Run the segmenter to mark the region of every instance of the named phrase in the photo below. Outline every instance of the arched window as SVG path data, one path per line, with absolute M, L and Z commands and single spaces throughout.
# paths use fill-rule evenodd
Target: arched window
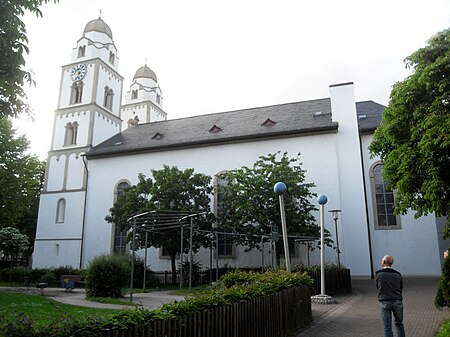
M 222 200 L 224 191 L 223 188 L 228 185 L 228 181 L 224 175 L 225 172 L 221 172 L 215 176 L 214 182 L 215 194 L 215 206 L 214 204 L 215 213 L 219 223 L 219 232 L 220 230 L 220 226 L 221 218 L 220 220 L 221 213 L 224 210 Z M 225 234 L 218 234 L 217 238 L 218 240 L 218 249 L 215 255 L 220 258 L 234 258 L 234 246 L 233 242 L 232 237 L 228 236 Z
M 65 129 L 66 127 L 65 134 L 64 145 L 75 145 L 77 141 L 78 122 L 74 122 L 72 123 L 70 122 L 66 124 Z
M 137 90 L 132 90 L 131 100 L 132 99 L 137 99 L 138 97 L 138 90 L 136 89 Z
M 65 199 L 62 198 L 57 201 L 56 215 L 56 219 L 55 222 L 58 223 L 63 223 L 65 219 L 65 215 L 66 203 Z
M 126 246 L 126 241 L 127 231 L 126 229 L 120 230 L 120 226 L 117 224 L 115 224 L 114 236 L 113 251 L 114 253 L 121 254 L 126 254 L 127 247 Z M 119 200 L 124 197 L 126 188 L 130 186 L 128 182 L 123 181 L 118 184 L 117 184 L 115 192 L 115 201 Z
M 115 55 L 114 53 L 110 51 L 109 60 L 109 62 L 113 65 L 114 65 Z
M 372 195 L 372 202 L 374 211 L 375 229 L 401 229 L 400 221 L 400 217 L 394 214 L 394 192 L 387 187 L 387 182 L 384 180 L 382 175 L 383 171 L 383 165 L 380 163 L 375 163 L 370 170 L 370 175 Z
M 81 103 L 82 99 L 83 87 L 84 83 L 81 81 L 76 81 L 78 82 L 74 82 L 71 87 L 70 104 L 74 104 Z
M 104 99 L 103 106 L 107 109 L 112 110 L 112 105 L 113 101 L 114 91 L 107 86 L 106 85 L 104 95 Z
M 84 57 L 85 55 L 86 46 L 80 46 L 78 50 L 78 55 L 79 59 L 80 57 Z

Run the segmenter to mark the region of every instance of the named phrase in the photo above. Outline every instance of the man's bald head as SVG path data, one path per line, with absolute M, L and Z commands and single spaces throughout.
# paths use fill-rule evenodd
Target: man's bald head
M 387 255 L 383 257 L 381 262 L 382 264 L 382 266 L 386 266 L 390 267 L 392 266 L 394 262 L 394 258 L 392 256 L 388 255 Z

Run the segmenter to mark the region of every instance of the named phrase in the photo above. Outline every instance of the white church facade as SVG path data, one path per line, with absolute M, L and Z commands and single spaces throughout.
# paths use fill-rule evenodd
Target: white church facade
M 123 187 L 137 183 L 139 173 L 149 175 L 151 169 L 161 169 L 163 165 L 176 166 L 180 169 L 193 168 L 198 172 L 214 177 L 221 172 L 253 164 L 260 156 L 281 151 L 293 156 L 300 152 L 302 168 L 306 170 L 306 181 L 315 183 L 314 193 L 327 195 L 328 199 L 325 210 L 340 209 L 337 234 L 330 213 L 326 212 L 325 227 L 331 232 L 333 241 L 339 237 L 341 263 L 350 268 L 353 275 L 368 276 L 378 268 L 382 256 L 389 253 L 397 259 L 396 268 L 406 275 L 441 275 L 441 253 L 448 244 L 440 239 L 445 221 L 432 215 L 414 220 L 414 212 L 399 216 L 392 215 L 393 192 L 387 189 L 381 175 L 382 166 L 379 160 L 370 157 L 368 149 L 374 131 L 381 121 L 381 114 L 385 107 L 372 101 L 355 102 L 353 83 L 331 85 L 328 98 L 232 111 L 170 120 L 163 108 L 163 99 L 156 75 L 147 65 L 138 69 L 127 92 L 123 93 L 123 77 L 119 74 L 117 52 L 109 26 L 100 18 L 88 23 L 72 54 L 71 62 L 62 67 L 60 94 L 54 118 L 53 136 L 47 162 L 44 188 L 41 196 L 33 262 L 33 268 L 68 265 L 85 268 L 97 254 L 127 251 L 123 235 L 104 219 Z M 261 266 L 261 252 L 246 252 L 238 246 L 219 256 L 219 266 Z M 148 263 L 153 271 L 170 270 L 170 259 L 158 248 L 150 248 Z M 319 254 L 317 250 L 308 254 L 305 246 L 297 242 L 293 262 L 306 263 L 307 254 L 313 264 L 318 262 Z M 196 257 L 205 268 L 209 266 L 209 251 L 201 250 Z M 327 262 L 336 262 L 336 251 L 330 248 L 325 251 Z M 265 261 L 271 260 L 267 248 Z

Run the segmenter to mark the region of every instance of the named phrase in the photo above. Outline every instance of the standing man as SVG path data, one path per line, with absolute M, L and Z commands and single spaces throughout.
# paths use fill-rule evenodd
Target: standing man
M 392 313 L 394 317 L 395 326 L 397 337 L 405 337 L 405 332 L 403 322 L 403 306 L 402 297 L 403 283 L 401 274 L 392 268 L 394 257 L 387 255 L 381 260 L 382 268 L 376 272 L 376 286 L 378 290 L 378 299 L 380 304 L 382 317 L 384 328 L 384 337 L 393 337 L 392 324 Z

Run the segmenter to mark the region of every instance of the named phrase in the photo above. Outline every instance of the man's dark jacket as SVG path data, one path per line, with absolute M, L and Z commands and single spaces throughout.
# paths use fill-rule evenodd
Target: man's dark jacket
M 378 301 L 397 300 L 402 300 L 403 283 L 401 274 L 397 271 L 391 268 L 384 268 L 377 271 L 375 279 L 378 292 Z

